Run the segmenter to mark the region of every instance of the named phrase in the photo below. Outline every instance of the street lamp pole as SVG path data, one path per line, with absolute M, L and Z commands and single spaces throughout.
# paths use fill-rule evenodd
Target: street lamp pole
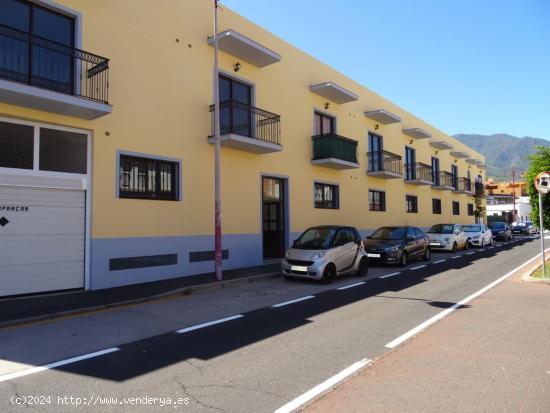
M 215 273 L 217 281 L 222 281 L 222 249 L 221 206 L 221 164 L 220 131 L 220 116 L 219 85 L 218 40 L 217 36 L 218 32 L 218 0 L 214 0 L 214 130 L 215 152 Z

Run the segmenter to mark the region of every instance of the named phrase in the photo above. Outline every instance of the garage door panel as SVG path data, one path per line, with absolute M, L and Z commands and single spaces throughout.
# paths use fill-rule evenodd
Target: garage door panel
M 0 296 L 79 288 L 84 287 L 85 211 L 86 191 L 0 186 L 0 219 L 4 218 L 4 225 L 0 227 Z
M 5 211 L 0 213 L 0 217 L 4 217 L 10 222 L 0 229 L 0 239 L 4 237 L 11 237 L 19 235 L 36 235 L 59 234 L 82 234 L 85 227 L 85 216 L 83 207 L 64 207 L 60 206 L 54 207 L 38 207 L 35 205 L 29 205 L 29 210 L 26 212 Z
M 70 262 L 46 264 L 32 264 L 0 268 L 0 282 L 2 295 L 14 295 L 40 292 L 79 288 L 83 286 L 84 278 L 84 266 L 82 261 L 77 262 Z M 81 277 L 74 277 L 78 273 Z
M 0 269 L 5 266 L 11 265 L 47 263 L 59 262 L 76 260 L 82 261 L 83 248 L 85 240 L 83 234 L 75 234 L 77 235 L 33 236 L 26 236 L 0 237 L 0 250 L 4 256 L 0 264 Z M 30 251 L 30 254 L 21 253 L 25 251 Z

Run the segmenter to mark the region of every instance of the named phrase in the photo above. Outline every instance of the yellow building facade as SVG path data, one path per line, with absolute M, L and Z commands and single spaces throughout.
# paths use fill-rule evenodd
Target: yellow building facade
M 0 215 L 10 222 L 0 228 L 1 261 L 0 296 L 75 288 L 100 289 L 209 272 L 213 270 L 214 181 L 214 147 L 212 143 L 213 65 L 212 2 L 191 0 L 93 0 L 9 0 L 0 20 L 0 53 L 6 63 L 0 65 L 0 145 L 6 156 L 0 156 Z M 278 257 L 300 232 L 312 225 L 341 224 L 356 226 L 364 236 L 381 225 L 412 225 L 424 228 L 439 222 L 472 223 L 474 181 L 484 178 L 484 156 L 415 116 L 224 7 L 219 16 L 222 190 L 224 269 L 253 266 Z M 27 23 L 27 19 L 42 19 L 38 24 Z

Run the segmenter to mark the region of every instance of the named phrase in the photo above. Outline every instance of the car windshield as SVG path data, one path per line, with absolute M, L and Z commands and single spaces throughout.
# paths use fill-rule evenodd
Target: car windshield
M 303 233 L 293 244 L 293 248 L 302 249 L 310 249 L 314 250 L 323 249 L 327 249 L 331 246 L 336 230 L 335 228 L 310 228 Z
M 495 223 L 489 224 L 489 228 L 493 230 L 493 229 L 498 230 L 503 230 L 505 228 L 505 224 L 500 222 L 499 223 Z
M 426 232 L 430 233 L 441 234 L 452 234 L 454 229 L 454 225 L 450 224 L 438 224 L 433 226 Z
M 463 225 L 463 230 L 466 232 L 481 232 L 481 226 L 479 225 Z
M 525 226 L 525 223 L 513 223 L 512 226 L 517 227 L 521 227 Z
M 402 227 L 381 227 L 374 232 L 369 238 L 373 239 L 390 240 L 402 240 L 405 238 L 406 228 Z

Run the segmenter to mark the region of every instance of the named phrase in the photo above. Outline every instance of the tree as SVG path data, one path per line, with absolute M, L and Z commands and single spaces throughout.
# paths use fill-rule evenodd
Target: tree
M 550 147 L 537 146 L 535 154 L 529 156 L 530 162 L 529 167 L 525 175 L 527 186 L 527 191 L 530 198 L 530 202 L 532 209 L 531 218 L 538 226 L 539 220 L 539 206 L 538 193 L 535 187 L 535 177 L 541 172 L 546 171 L 550 171 Z M 550 228 L 550 199 L 547 195 L 543 195 L 543 222 L 546 229 Z
M 484 205 L 484 201 L 486 197 L 485 193 L 482 185 L 479 189 L 477 184 L 476 189 L 473 196 L 474 204 L 474 214 L 476 223 L 481 223 L 483 218 L 486 213 L 486 209 Z

